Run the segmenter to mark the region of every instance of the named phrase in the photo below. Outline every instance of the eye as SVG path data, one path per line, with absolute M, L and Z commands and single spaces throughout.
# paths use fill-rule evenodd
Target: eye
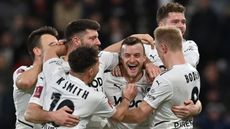
M 142 55 L 139 53 L 138 53 L 134 54 L 135 59 L 136 58 L 138 58 Z
M 130 54 L 126 53 L 124 55 L 125 58 L 129 58 L 130 56 Z

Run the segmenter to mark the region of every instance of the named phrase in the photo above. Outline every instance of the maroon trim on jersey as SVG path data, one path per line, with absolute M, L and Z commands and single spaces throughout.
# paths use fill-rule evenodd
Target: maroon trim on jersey
M 33 97 L 35 97 L 40 98 L 43 88 L 43 86 L 36 86 L 36 87 Z
M 17 74 L 22 73 L 26 70 L 22 69 L 18 69 L 17 72 Z

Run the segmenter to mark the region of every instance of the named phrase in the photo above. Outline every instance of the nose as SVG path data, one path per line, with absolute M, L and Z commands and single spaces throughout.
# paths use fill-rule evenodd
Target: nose
M 184 23 L 180 22 L 177 23 L 177 28 L 179 28 L 181 30 L 182 34 L 184 33 L 186 26 Z
M 129 62 L 130 61 L 131 63 L 135 62 L 135 57 L 134 56 L 130 56 Z
M 96 40 L 96 45 L 99 46 L 101 45 L 101 43 L 98 37 Z

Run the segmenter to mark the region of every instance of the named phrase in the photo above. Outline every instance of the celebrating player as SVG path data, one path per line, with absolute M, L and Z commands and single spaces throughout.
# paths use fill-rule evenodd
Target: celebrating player
M 16 110 L 16 115 L 17 119 L 16 124 L 16 129 L 24 129 L 33 128 L 40 129 L 42 125 L 34 124 L 30 122 L 29 122 L 24 119 L 24 115 L 27 105 L 32 94 L 36 83 L 38 74 L 40 73 L 42 69 L 42 65 L 43 53 L 47 49 L 50 42 L 57 42 L 58 32 L 54 28 L 46 26 L 45 26 L 35 30 L 29 35 L 27 43 L 28 50 L 33 60 L 33 64 L 30 67 L 24 66 L 19 67 L 13 74 L 14 86 L 13 97 L 14 95 L 14 102 Z M 57 113 L 57 112 L 49 114 L 55 116 L 57 120 L 60 117 L 56 116 L 60 113 L 61 113 L 61 115 L 67 114 L 63 109 L 62 112 Z M 64 121 L 66 117 L 61 116 Z M 53 119 L 49 119 L 49 121 L 56 121 Z
M 151 86 L 152 83 L 148 81 L 145 74 L 146 74 L 142 67 L 144 66 L 144 63 L 146 59 L 144 47 L 142 42 L 140 39 L 133 37 L 128 37 L 122 42 L 120 50 L 120 60 L 121 64 L 120 66 L 122 75 L 124 76 L 120 77 L 117 77 L 113 76 L 111 72 L 106 73 L 105 76 L 106 80 L 104 86 L 104 88 L 106 95 L 113 105 L 115 106 L 121 103 L 122 97 L 122 91 L 125 87 L 127 83 L 131 82 L 136 84 L 138 92 L 136 97 L 131 101 L 129 108 L 139 107 L 138 106 L 142 101 L 148 90 Z M 109 126 L 114 129 L 132 129 L 136 128 L 141 129 L 145 129 L 149 128 L 149 123 L 147 120 L 145 123 L 139 124 L 130 124 L 113 121 L 109 120 Z
M 150 128 L 156 129 L 160 129 L 165 128 L 163 129 L 176 128 L 186 128 L 193 129 L 193 121 L 192 117 L 186 118 L 187 119 L 182 119 L 176 116 L 171 110 L 172 106 L 177 105 L 183 104 L 185 100 L 190 99 L 195 103 L 198 101 L 199 92 L 200 88 L 200 79 L 198 71 L 191 65 L 185 61 L 182 49 L 182 42 L 183 40 L 181 31 L 177 28 L 173 27 L 159 27 L 155 30 L 154 35 L 156 39 L 156 48 L 160 58 L 165 66 L 169 70 L 156 77 L 150 90 L 147 94 L 142 102 L 139 107 L 130 110 L 126 115 L 124 122 L 141 122 L 145 120 L 154 111 L 154 116 L 152 122 L 152 127 Z
M 43 108 L 48 111 L 57 110 L 63 106 L 67 106 L 72 109 L 72 113 L 80 117 L 80 123 L 74 128 L 81 129 L 85 129 L 91 115 L 96 115 L 108 118 L 111 117 L 113 120 L 120 121 L 123 119 L 125 113 L 128 109 L 130 101 L 136 96 L 136 86 L 133 84 L 128 84 L 126 89 L 123 92 L 123 100 L 121 104 L 115 108 L 110 105 L 107 98 L 103 92 L 98 92 L 94 89 L 88 86 L 88 85 L 94 78 L 98 72 L 99 68 L 99 64 L 98 51 L 91 47 L 87 47 L 83 46 L 78 48 L 70 53 L 68 57 L 68 62 L 71 68 L 68 75 L 63 67 L 62 63 L 66 63 L 61 59 L 59 57 L 64 49 L 63 45 L 58 45 L 51 48 L 45 53 L 43 70 L 44 76 L 46 80 L 46 91 L 44 103 Z M 60 129 L 66 127 L 60 127 L 54 123 L 47 123 L 43 128 L 55 128 Z

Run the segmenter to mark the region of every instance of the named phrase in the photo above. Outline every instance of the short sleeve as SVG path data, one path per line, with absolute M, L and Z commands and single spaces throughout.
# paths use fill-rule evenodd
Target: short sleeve
M 189 41 L 185 41 L 183 44 L 183 49 L 185 60 L 193 66 L 196 67 L 199 62 L 199 58 L 200 58 L 197 44 L 193 41 L 191 40 L 187 40 Z
M 29 69 L 33 67 L 21 66 L 19 68 L 14 71 L 13 75 L 13 79 L 14 83 L 15 83 L 18 76 Z
M 100 95 L 102 96 L 98 99 L 99 101 L 99 102 L 95 110 L 94 115 L 96 115 L 102 117 L 108 118 L 112 117 L 112 115 L 116 112 L 116 108 L 114 107 L 113 106 L 108 100 L 108 98 L 101 92 L 103 95 Z
M 172 86 L 168 81 L 160 76 L 158 76 L 154 81 L 150 90 L 145 97 L 144 100 L 145 101 L 152 107 L 155 109 L 157 109 L 160 104 L 171 99 L 173 95 L 173 91 Z
M 109 70 L 113 69 L 116 65 L 118 65 L 119 62 L 118 53 L 113 53 L 105 51 L 101 51 L 98 56 L 99 56 L 99 57 L 100 64 L 101 62 L 104 66 L 104 70 Z
M 45 81 L 44 74 L 41 72 L 38 76 L 37 82 L 35 88 L 35 89 L 30 99 L 29 103 L 33 103 L 38 104 L 38 105 L 43 106 L 43 104 L 45 93 L 45 87 L 46 89 L 45 85 L 46 85 Z
M 65 64 L 64 60 L 57 58 L 53 58 L 48 60 L 43 64 L 43 70 L 44 78 L 47 80 L 51 80 L 52 77 L 58 73 L 62 72 L 65 73 L 66 73 L 66 70 L 64 68 Z

